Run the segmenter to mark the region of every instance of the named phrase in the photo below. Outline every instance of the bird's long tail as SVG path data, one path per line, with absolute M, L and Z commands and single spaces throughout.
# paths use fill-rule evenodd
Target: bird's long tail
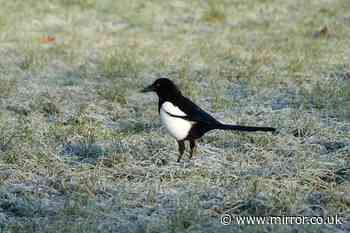
M 248 131 L 252 132 L 257 131 L 271 132 L 275 132 L 276 130 L 275 128 L 269 127 L 261 127 L 247 126 L 235 125 L 221 124 L 217 124 L 214 129 L 229 130 L 244 131 Z

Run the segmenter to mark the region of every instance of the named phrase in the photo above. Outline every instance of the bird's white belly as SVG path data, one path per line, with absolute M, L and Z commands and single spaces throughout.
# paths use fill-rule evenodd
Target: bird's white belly
M 167 112 L 162 109 L 160 111 L 160 116 L 161 120 L 165 127 L 167 129 L 171 136 L 178 140 L 182 140 L 186 138 L 192 126 L 192 122 L 185 120 L 181 118 L 170 116 Z

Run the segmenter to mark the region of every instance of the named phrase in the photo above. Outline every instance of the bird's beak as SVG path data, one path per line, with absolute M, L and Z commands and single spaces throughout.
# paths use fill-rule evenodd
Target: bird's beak
M 150 92 L 154 91 L 154 86 L 152 85 L 149 86 L 141 90 L 142 93 Z

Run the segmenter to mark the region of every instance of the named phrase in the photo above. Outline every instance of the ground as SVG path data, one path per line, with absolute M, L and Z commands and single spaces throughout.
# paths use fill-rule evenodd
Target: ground
M 155 1 L 73 0 L 12 1 L 0 0 L 0 232 L 224 232 L 350 232 L 350 47 L 350 1 L 340 0 L 192 0 Z M 278 128 L 278 134 L 264 133 L 211 132 L 200 141 L 197 154 L 189 161 L 187 151 L 181 163 L 176 162 L 178 153 L 176 141 L 167 134 L 159 121 L 156 96 L 138 92 L 159 77 L 166 77 L 174 80 L 185 94 L 222 122 L 258 126 L 272 126 Z M 220 216 L 225 213 L 244 216 L 341 216 L 344 224 L 330 225 L 221 225 Z

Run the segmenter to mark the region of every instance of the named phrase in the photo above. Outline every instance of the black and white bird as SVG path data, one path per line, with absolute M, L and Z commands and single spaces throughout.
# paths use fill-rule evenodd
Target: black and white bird
M 256 127 L 224 124 L 218 121 L 199 107 L 189 99 L 182 95 L 179 89 L 171 80 L 164 78 L 158 79 L 151 85 L 142 90 L 142 92 L 156 92 L 159 100 L 158 107 L 160 118 L 165 127 L 171 136 L 177 140 L 179 149 L 179 155 L 177 161 L 180 161 L 185 149 L 185 141 L 189 141 L 190 147 L 190 160 L 195 152 L 196 144 L 196 140 L 202 137 L 207 132 L 215 129 L 226 130 L 249 131 L 257 131 L 274 132 L 276 128 L 266 127 Z

